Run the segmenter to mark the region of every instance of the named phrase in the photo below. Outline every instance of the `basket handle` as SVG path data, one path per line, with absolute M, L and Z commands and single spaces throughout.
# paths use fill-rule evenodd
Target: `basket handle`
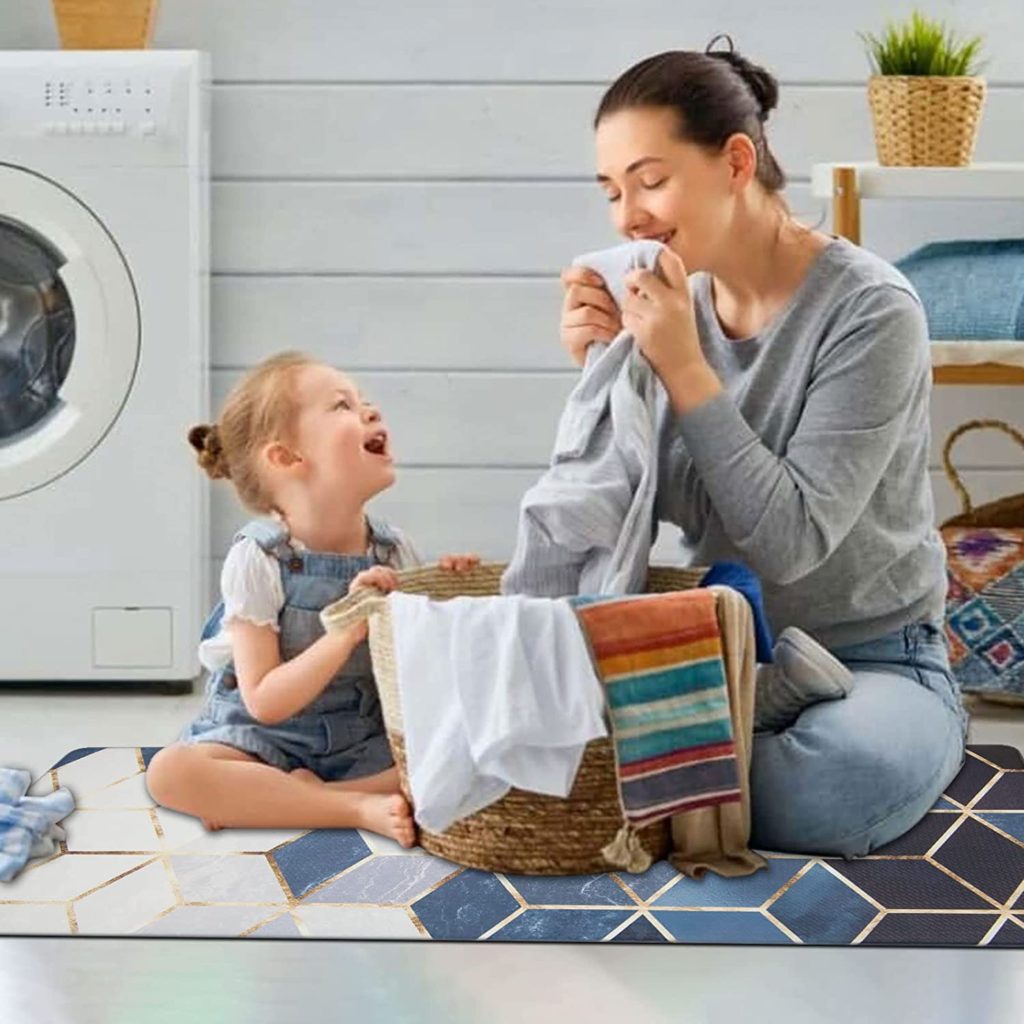
M 326 606 L 320 613 L 320 621 L 327 632 L 340 632 L 369 617 L 386 606 L 386 595 L 375 587 L 360 587 L 350 594 Z
M 973 510 L 970 496 L 959 475 L 951 463 L 951 450 L 954 443 L 960 436 L 972 430 L 990 428 L 1004 431 L 1024 449 L 1024 435 L 1004 421 L 988 419 L 966 421 L 952 431 L 945 443 L 942 454 L 944 469 L 948 480 L 959 497 L 964 515 L 970 515 Z

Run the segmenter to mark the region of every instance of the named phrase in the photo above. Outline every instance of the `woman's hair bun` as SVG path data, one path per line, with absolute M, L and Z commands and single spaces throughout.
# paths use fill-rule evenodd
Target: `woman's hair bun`
M 748 85 L 760 108 L 760 117 L 763 122 L 772 110 L 776 108 L 778 101 L 778 84 L 774 76 L 762 67 L 751 62 L 735 51 L 731 37 L 725 34 L 721 34 L 714 37 L 708 45 L 705 52 L 709 56 L 726 61 Z M 713 50 L 712 47 L 721 40 L 725 40 L 728 44 L 728 50 Z
M 198 463 L 212 479 L 227 478 L 231 477 L 224 453 L 217 424 L 201 424 L 192 427 L 187 434 L 189 444 L 196 450 Z

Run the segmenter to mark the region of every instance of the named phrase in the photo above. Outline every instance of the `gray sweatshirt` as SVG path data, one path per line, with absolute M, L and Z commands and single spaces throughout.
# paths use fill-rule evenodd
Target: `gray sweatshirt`
M 681 417 L 669 412 L 662 424 L 656 517 L 680 526 L 692 565 L 727 560 L 744 562 L 761 577 L 767 613 L 774 631 L 795 624 L 831 648 L 871 640 L 919 620 L 942 623 L 946 588 L 944 547 L 936 530 L 928 469 L 931 372 L 927 323 L 920 303 L 908 281 L 884 260 L 839 238 L 822 251 L 787 306 L 757 336 L 733 341 L 724 335 L 714 311 L 709 276 L 695 273 L 691 280 L 702 350 L 723 384 L 724 392 Z

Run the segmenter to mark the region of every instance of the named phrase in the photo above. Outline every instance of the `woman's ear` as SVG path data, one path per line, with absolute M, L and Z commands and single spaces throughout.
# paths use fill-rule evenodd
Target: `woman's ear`
M 730 136 L 724 144 L 723 151 L 727 158 L 731 174 L 732 185 L 738 190 L 745 188 L 756 176 L 757 168 L 757 154 L 755 145 L 748 135 L 742 132 L 737 132 Z

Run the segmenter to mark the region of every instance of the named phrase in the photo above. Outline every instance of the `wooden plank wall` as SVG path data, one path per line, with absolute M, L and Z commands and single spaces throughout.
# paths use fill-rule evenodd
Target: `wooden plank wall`
M 809 167 L 815 160 L 874 159 L 864 84 L 868 69 L 856 32 L 877 30 L 915 5 L 884 0 L 808 5 L 726 0 L 710 5 L 674 0 L 519 2 L 440 0 L 386 4 L 324 0 L 174 0 L 161 6 L 155 46 L 210 50 L 213 70 L 213 169 L 212 394 L 216 403 L 244 369 L 280 347 L 302 347 L 349 369 L 384 410 L 400 458 L 399 482 L 377 507 L 412 532 L 428 555 L 463 549 L 506 558 L 513 542 L 517 500 L 545 465 L 557 416 L 576 375 L 558 345 L 559 270 L 575 253 L 614 243 L 602 195 L 593 183 L 590 118 L 605 85 L 633 61 L 667 48 L 702 48 L 716 32 L 731 32 L 739 49 L 768 66 L 782 82 L 780 108 L 768 122 L 774 149 L 790 176 L 789 202 L 808 222 L 828 225 L 824 205 L 808 196 Z M 987 35 L 990 90 L 975 158 L 1024 161 L 1024 23 L 1018 0 L 988 0 L 971 5 L 939 0 L 928 9 L 958 28 Z M 864 243 L 890 259 L 934 238 L 1024 236 L 1024 202 L 886 202 L 864 204 Z M 956 507 L 939 465 L 941 442 L 956 423 L 983 413 L 1024 422 L 1024 389 L 944 387 L 934 394 L 933 477 L 939 518 Z M 1022 455 L 999 435 L 965 438 L 957 457 L 978 500 L 1023 488 Z M 48 3 L 12 5 L 0 25 L 0 47 L 38 49 L 57 45 Z M 214 487 L 212 557 L 218 561 L 244 515 L 225 487 Z M 674 535 L 665 530 L 657 556 L 675 558 Z

